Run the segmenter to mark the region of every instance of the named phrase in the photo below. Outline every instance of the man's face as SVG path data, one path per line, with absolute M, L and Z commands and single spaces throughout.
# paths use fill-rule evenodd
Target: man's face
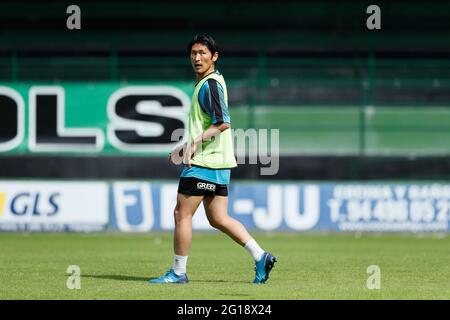
M 191 51 L 191 63 L 194 71 L 197 75 L 197 77 L 202 77 L 209 73 L 214 71 L 214 64 L 218 58 L 218 54 L 217 52 L 213 55 L 206 45 L 196 43 L 192 46 Z

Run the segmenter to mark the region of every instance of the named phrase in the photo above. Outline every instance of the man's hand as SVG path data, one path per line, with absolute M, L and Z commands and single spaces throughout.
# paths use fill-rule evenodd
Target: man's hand
M 195 139 L 190 145 L 190 149 L 189 147 L 188 154 L 189 156 L 185 159 L 185 163 L 188 168 L 191 168 L 191 160 L 198 149 L 199 145 L 201 145 L 202 141 L 201 142 L 201 137 L 200 135 L 200 139 Z
M 173 163 L 173 164 L 177 165 L 181 164 L 183 159 L 184 149 L 186 144 L 184 144 L 176 148 L 170 152 L 168 158 L 169 162 Z

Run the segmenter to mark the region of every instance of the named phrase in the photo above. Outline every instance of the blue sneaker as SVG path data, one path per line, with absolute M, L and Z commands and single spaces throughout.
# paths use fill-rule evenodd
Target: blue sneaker
M 253 283 L 258 284 L 264 283 L 268 280 L 269 276 L 269 274 L 274 265 L 277 260 L 276 259 L 271 253 L 265 252 L 264 253 L 261 259 L 255 263 L 255 270 L 256 274 Z
M 158 278 L 148 280 L 149 283 L 161 284 L 168 283 L 173 283 L 184 284 L 189 282 L 188 278 L 186 274 L 180 275 L 180 276 L 175 273 L 173 269 L 171 269 L 168 271 L 162 276 Z

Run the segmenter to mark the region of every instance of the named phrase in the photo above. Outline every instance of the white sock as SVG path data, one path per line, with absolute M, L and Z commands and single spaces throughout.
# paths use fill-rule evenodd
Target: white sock
M 264 252 L 264 250 L 258 245 L 256 241 L 252 238 L 245 244 L 245 247 L 247 250 L 252 256 L 255 261 L 259 261 L 261 258 Z
M 177 275 L 181 275 L 186 273 L 186 268 L 188 256 L 186 256 L 174 255 L 173 263 L 172 268 Z

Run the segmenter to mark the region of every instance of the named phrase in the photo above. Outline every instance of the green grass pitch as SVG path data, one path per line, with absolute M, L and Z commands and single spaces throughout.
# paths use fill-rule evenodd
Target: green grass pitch
M 147 279 L 159 276 L 170 266 L 172 257 L 172 235 L 168 233 L 134 234 L 107 233 L 103 234 L 15 233 L 0 233 L 0 299 L 160 299 L 171 300 L 194 299 L 209 300 L 247 299 L 262 300 L 268 299 L 283 300 L 312 299 L 450 299 L 450 238 L 446 235 L 437 236 L 427 235 L 362 234 L 256 233 L 255 237 L 262 246 L 277 256 L 278 260 L 268 282 L 263 285 L 252 285 L 254 264 L 247 252 L 221 233 L 194 233 L 193 243 L 188 262 L 188 274 L 191 282 L 186 285 L 152 285 L 147 283 Z M 65 285 L 69 277 L 67 270 L 69 265 L 79 265 L 81 272 L 81 288 L 71 290 Z M 373 275 L 366 271 L 372 264 L 380 267 L 380 289 L 367 289 L 367 279 Z

